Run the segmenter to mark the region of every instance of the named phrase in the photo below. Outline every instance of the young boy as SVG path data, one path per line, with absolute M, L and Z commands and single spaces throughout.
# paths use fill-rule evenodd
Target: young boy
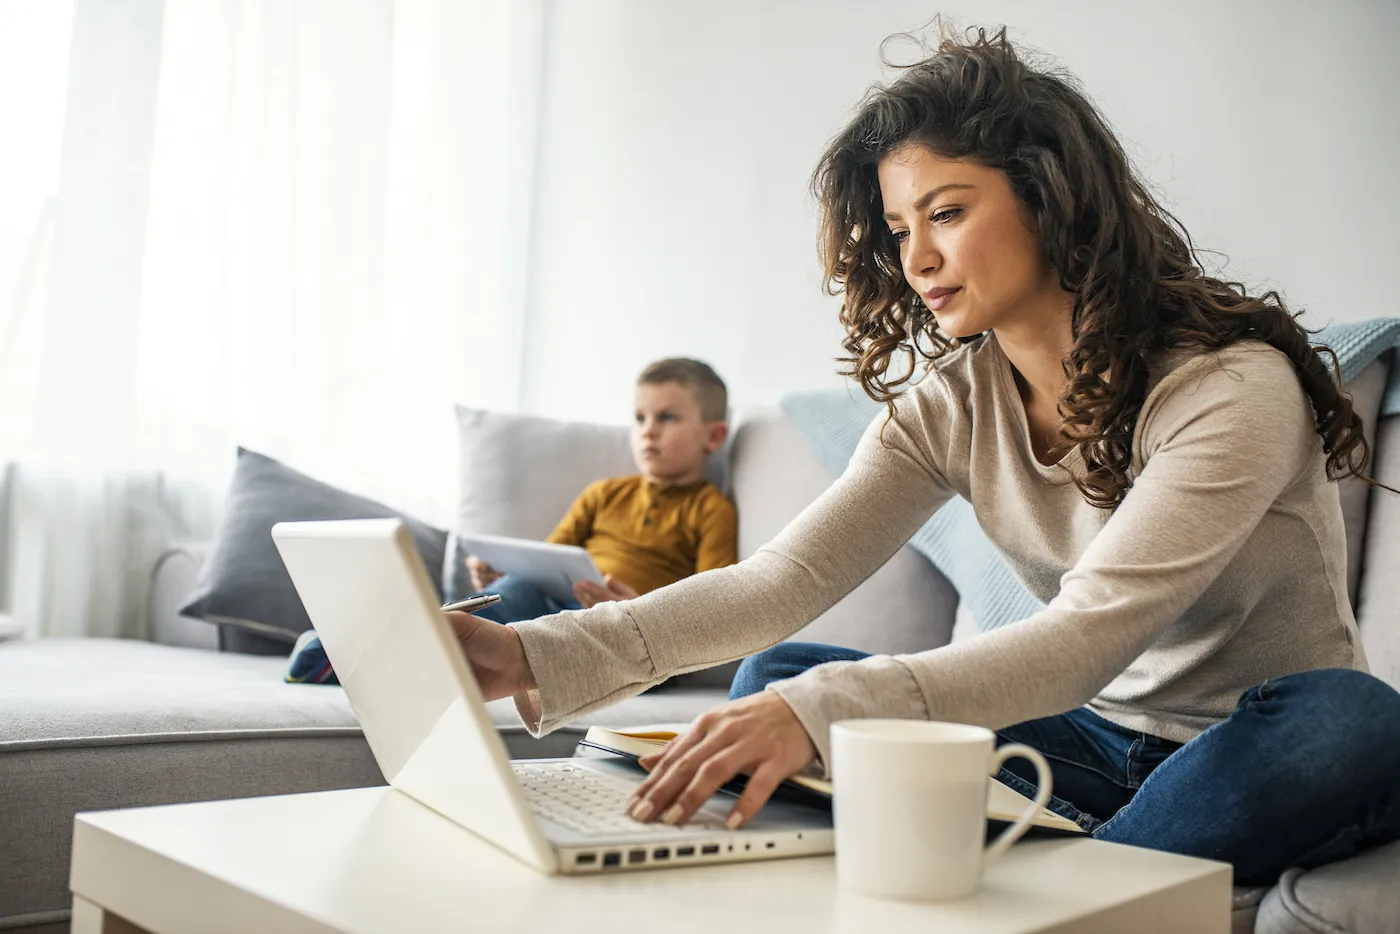
M 703 477 L 708 457 L 722 446 L 727 436 L 727 387 L 710 366 L 695 359 L 673 358 L 650 364 L 637 379 L 631 444 L 638 475 L 604 479 L 586 487 L 546 541 L 584 547 L 604 574 L 605 585 L 581 580 L 574 585 L 575 601 L 563 602 L 547 596 L 532 585 L 500 574 L 473 555 L 465 559 L 475 590 L 500 595 L 503 600 L 474 614 L 503 623 L 535 618 L 568 609 L 588 608 L 600 602 L 630 599 L 703 571 L 732 564 L 737 560 L 737 513 L 728 499 Z
M 547 541 L 584 547 L 605 576 L 605 585 L 580 580 L 574 587 L 576 600 L 565 603 L 548 596 L 530 584 L 501 575 L 472 555 L 465 559 L 475 591 L 501 594 L 502 600 L 473 614 L 504 623 L 535 618 L 564 610 L 586 608 L 605 601 L 630 599 L 702 571 L 737 562 L 737 513 L 729 500 L 703 477 L 708 457 L 722 446 L 728 434 L 726 386 L 709 365 L 693 359 L 674 358 L 651 363 L 637 379 L 631 445 L 639 475 L 606 479 L 591 484 L 581 493 Z M 293 647 L 286 682 L 339 683 L 314 630 L 307 630 Z

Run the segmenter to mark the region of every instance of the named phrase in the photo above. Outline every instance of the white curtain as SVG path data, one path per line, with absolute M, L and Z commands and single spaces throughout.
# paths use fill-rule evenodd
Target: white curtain
M 453 401 L 511 411 L 519 399 L 527 238 L 542 49 L 540 0 L 76 0 L 59 170 L 54 198 L 37 216 L 22 259 L 0 267 L 14 282 L 0 409 L 11 485 L 5 591 L 12 614 L 35 635 L 140 635 L 150 565 L 172 541 L 211 535 L 238 444 L 262 451 L 319 478 L 443 524 L 452 514 L 457 456 Z

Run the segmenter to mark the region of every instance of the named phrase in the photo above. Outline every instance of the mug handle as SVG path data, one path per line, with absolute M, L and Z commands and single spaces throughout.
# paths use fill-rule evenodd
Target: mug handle
M 1052 777 L 1048 764 L 1043 756 L 1033 748 L 1020 744 L 1007 744 L 996 750 L 989 775 L 996 775 L 1007 759 L 1018 757 L 1027 759 L 1036 767 L 1038 791 L 1035 800 L 1018 819 L 998 836 L 984 851 L 983 864 L 984 870 L 1005 853 L 1007 849 L 1030 828 L 1032 820 L 1046 804 L 1051 795 Z

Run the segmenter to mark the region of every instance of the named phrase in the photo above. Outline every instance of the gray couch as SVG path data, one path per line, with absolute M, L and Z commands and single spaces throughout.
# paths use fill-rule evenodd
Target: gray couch
M 106 640 L 46 640 L 0 643 L 0 930 L 66 931 L 69 902 L 67 879 L 72 816 L 75 811 L 363 786 L 383 782 L 339 687 L 283 684 L 284 659 L 218 652 L 215 628 L 177 614 L 202 562 L 202 548 L 190 547 L 167 553 L 153 573 L 149 642 Z M 907 547 L 856 591 L 793 638 L 842 644 L 874 652 L 916 652 L 975 635 L 974 622 L 958 611 L 958 594 L 924 558 Z M 1289 874 L 1277 887 L 1237 893 L 1235 930 L 1272 934 L 1320 931 L 1374 932 L 1399 930 L 1400 843 L 1321 870 Z M 749 556 L 832 481 L 789 425 L 776 413 L 760 410 L 738 420 L 732 452 L 732 491 L 741 516 L 740 554 Z M 1375 494 L 1354 483 L 1344 494 L 1353 568 L 1353 598 L 1373 670 L 1396 685 L 1400 678 L 1400 497 Z M 594 714 L 539 741 L 525 733 L 508 701 L 491 707 L 508 748 L 515 757 L 568 755 L 587 726 L 686 720 L 724 699 L 723 676 L 668 685 Z M 1400 416 L 1379 425 L 1376 475 L 1400 487 Z M 1354 380 L 1353 389 L 1373 428 L 1386 372 L 1383 360 Z

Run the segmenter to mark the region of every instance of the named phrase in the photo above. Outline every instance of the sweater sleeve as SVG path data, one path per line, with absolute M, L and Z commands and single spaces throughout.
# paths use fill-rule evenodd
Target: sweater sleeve
M 770 543 L 743 562 L 696 575 L 631 601 L 602 603 L 595 607 L 515 624 L 538 688 L 515 698 L 523 721 L 535 736 L 550 731 L 571 718 L 641 692 L 675 674 L 713 666 L 769 648 L 819 616 L 885 563 L 952 493 L 928 441 L 949 437 L 951 406 L 945 385 L 931 378 L 900 398 L 895 416 L 887 422 L 883 413 L 867 428 L 846 471 Z
M 1140 414 L 1142 467 L 1128 494 L 1072 568 L 1062 576 L 1059 594 L 1034 616 L 969 640 L 922 653 L 827 664 L 771 687 L 794 709 L 827 763 L 829 725 L 837 719 L 857 717 L 903 717 L 945 720 L 997 728 L 1066 711 L 1088 702 L 1155 641 L 1213 583 L 1278 497 L 1307 470 L 1316 468 L 1320 450 L 1310 404 L 1285 356 L 1261 347 L 1201 358 L 1171 372 Z

